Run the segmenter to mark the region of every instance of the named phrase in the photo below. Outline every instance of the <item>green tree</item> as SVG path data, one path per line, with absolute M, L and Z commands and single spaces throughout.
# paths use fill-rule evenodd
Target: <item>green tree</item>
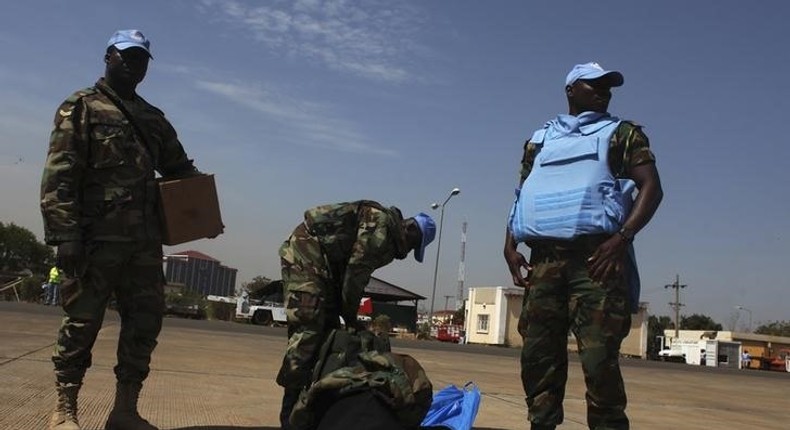
M 273 281 L 266 276 L 258 275 L 251 280 L 247 282 L 242 283 L 242 288 L 248 291 L 252 296 L 256 292 L 264 288 Z
M 790 337 L 790 321 L 775 321 L 769 323 L 760 325 L 755 331 L 755 333 L 769 335 Z
M 54 252 L 50 247 L 38 241 L 32 232 L 13 223 L 0 223 L 0 271 L 7 272 L 20 272 L 27 269 L 36 274 L 46 274 L 54 263 Z
M 453 323 L 456 324 L 460 325 L 464 325 L 465 319 L 465 303 L 464 303 L 461 308 L 455 311 L 453 315 Z
M 680 323 L 680 329 L 687 330 L 699 330 L 722 331 L 722 325 L 714 321 L 711 317 L 700 314 L 695 314 L 688 316 L 681 316 Z

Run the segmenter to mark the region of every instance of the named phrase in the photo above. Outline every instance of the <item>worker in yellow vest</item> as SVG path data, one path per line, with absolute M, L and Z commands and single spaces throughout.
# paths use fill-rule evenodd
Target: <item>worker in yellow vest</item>
M 59 288 L 61 280 L 61 271 L 55 265 L 50 269 L 49 275 L 44 303 L 46 305 L 59 305 Z

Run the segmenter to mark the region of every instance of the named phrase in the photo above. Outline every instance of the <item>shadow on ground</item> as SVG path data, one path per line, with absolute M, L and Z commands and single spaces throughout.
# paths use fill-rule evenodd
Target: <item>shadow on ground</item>
M 255 426 L 251 427 L 243 426 L 229 426 L 218 425 L 214 426 L 199 426 L 181 427 L 172 430 L 280 430 L 280 427 L 261 427 Z
M 223 426 L 194 426 L 178 428 L 172 430 L 280 430 L 280 427 L 251 427 L 229 426 Z M 479 427 L 473 427 L 473 430 L 508 430 L 506 429 L 499 428 Z

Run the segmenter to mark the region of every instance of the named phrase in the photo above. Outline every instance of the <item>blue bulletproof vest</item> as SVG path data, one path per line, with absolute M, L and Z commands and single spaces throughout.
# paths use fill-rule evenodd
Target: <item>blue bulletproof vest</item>
M 580 133 L 552 139 L 545 139 L 545 129 L 538 130 L 530 141 L 539 148 L 530 173 L 520 189 L 510 217 L 510 229 L 516 242 L 545 239 L 569 240 L 584 235 L 614 233 L 619 230 L 630 210 L 635 183 L 630 180 L 615 179 L 611 173 L 608 164 L 609 141 L 620 121 L 614 118 L 583 126 Z
M 537 130 L 529 141 L 539 147 L 528 177 L 516 192 L 517 197 L 511 210 L 508 225 L 516 243 L 545 239 L 571 240 L 579 236 L 597 234 L 612 234 L 620 230 L 632 207 L 635 182 L 629 179 L 618 179 L 613 176 L 608 165 L 608 153 L 610 140 L 621 121 L 613 116 L 581 127 L 580 132 L 557 138 L 546 138 L 546 129 Z M 629 245 L 627 266 L 631 312 L 638 312 L 640 281 L 633 246 Z

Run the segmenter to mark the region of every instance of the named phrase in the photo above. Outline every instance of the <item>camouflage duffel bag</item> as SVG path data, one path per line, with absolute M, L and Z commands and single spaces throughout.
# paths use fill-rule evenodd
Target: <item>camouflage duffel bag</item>
M 350 331 L 338 329 L 332 332 L 321 349 L 312 384 L 300 394 L 300 398 L 291 415 L 290 422 L 297 430 L 309 430 L 317 428 L 322 419 L 329 409 L 342 398 L 363 393 L 369 393 L 389 410 L 403 429 L 418 429 L 432 402 L 432 385 L 421 365 L 411 356 L 384 351 L 380 351 L 375 348 L 381 345 L 372 333 L 365 331 Z

